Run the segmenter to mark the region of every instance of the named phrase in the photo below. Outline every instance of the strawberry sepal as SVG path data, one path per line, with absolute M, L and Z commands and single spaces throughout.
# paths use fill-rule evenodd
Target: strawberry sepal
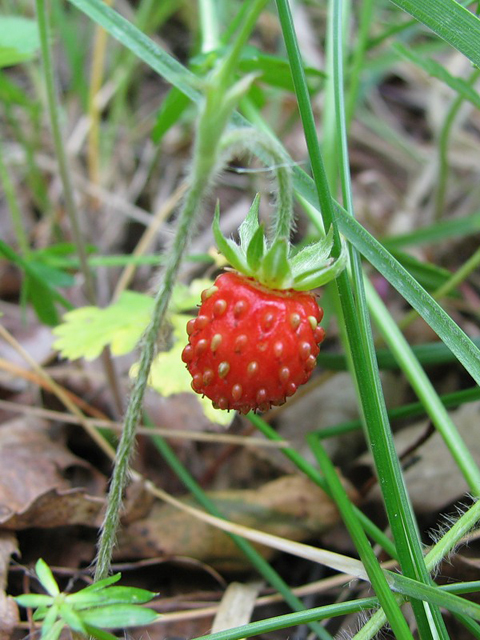
M 336 259 L 331 256 L 333 244 L 333 232 L 331 228 L 325 237 L 295 253 L 295 249 L 286 238 L 280 237 L 269 241 L 266 236 L 264 226 L 259 221 L 259 195 L 257 194 L 245 219 L 239 229 L 239 243 L 225 237 L 220 229 L 219 221 L 220 213 L 217 201 L 213 222 L 213 234 L 219 250 L 234 269 L 247 276 L 255 279 L 268 288 L 281 290 L 288 289 L 307 291 L 324 285 L 338 276 L 347 264 L 347 252 L 344 242 L 340 254 Z

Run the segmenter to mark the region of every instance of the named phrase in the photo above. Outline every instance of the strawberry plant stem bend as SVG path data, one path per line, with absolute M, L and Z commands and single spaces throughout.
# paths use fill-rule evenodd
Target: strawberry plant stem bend
M 108 574 L 119 521 L 123 494 L 129 475 L 129 462 L 134 449 L 136 429 L 141 413 L 143 400 L 159 330 L 164 320 L 179 267 L 185 251 L 195 231 L 195 223 L 201 211 L 201 204 L 215 175 L 222 168 L 223 158 L 220 152 L 220 139 L 239 100 L 249 85 L 251 78 L 246 78 L 234 85 L 230 86 L 241 50 L 265 5 L 267 0 L 256 0 L 240 28 L 233 47 L 228 54 L 205 82 L 205 97 L 199 119 L 193 156 L 190 186 L 180 213 L 175 237 L 166 262 L 161 283 L 155 298 L 152 320 L 144 335 L 138 371 L 125 417 L 124 428 L 117 450 L 116 460 L 109 492 L 106 512 L 98 544 L 98 551 L 95 572 L 95 580 L 104 579 Z

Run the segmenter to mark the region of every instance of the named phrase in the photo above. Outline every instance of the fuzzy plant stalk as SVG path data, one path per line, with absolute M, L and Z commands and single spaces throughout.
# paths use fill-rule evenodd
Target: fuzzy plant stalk
M 239 100 L 248 88 L 252 78 L 248 76 L 230 87 L 240 52 L 265 4 L 265 0 L 257 0 L 252 7 L 229 54 L 205 81 L 205 96 L 199 118 L 192 162 L 189 188 L 179 216 L 176 233 L 164 268 L 160 285 L 155 298 L 151 321 L 144 335 L 138 371 L 124 420 L 124 427 L 118 448 L 108 496 L 107 508 L 99 540 L 95 571 L 95 580 L 102 580 L 108 575 L 119 521 L 123 494 L 129 478 L 129 464 L 135 446 L 136 428 L 140 420 L 142 405 L 150 369 L 155 353 L 157 337 L 164 320 L 182 258 L 193 236 L 204 198 L 217 173 L 221 170 L 224 159 L 220 149 L 221 137 Z

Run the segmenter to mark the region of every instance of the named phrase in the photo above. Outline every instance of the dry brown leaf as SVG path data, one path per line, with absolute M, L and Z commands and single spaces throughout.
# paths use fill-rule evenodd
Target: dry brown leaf
M 19 553 L 17 546 L 17 541 L 14 534 L 0 531 L 0 640 L 9 640 L 19 620 L 19 614 L 17 605 L 13 599 L 5 594 L 5 589 L 7 582 L 8 569 L 11 555 Z
M 249 623 L 255 606 L 256 600 L 263 582 L 257 581 L 245 584 L 234 582 L 230 583 L 223 596 L 213 623 L 211 633 L 234 628 Z
M 37 420 L 31 424 L 22 418 L 3 423 L 0 428 L 0 467 L 2 471 L 0 478 L 0 524 L 6 529 L 21 529 L 31 527 L 51 527 L 74 524 L 96 526 L 98 517 L 103 505 L 103 500 L 87 494 L 85 488 L 91 493 L 102 493 L 105 485 L 104 477 L 85 461 L 75 456 L 60 442 L 52 440 L 44 424 Z
M 338 522 L 338 513 L 334 503 L 319 487 L 303 476 L 292 475 L 280 478 L 253 490 L 237 490 L 214 492 L 208 494 L 225 517 L 231 521 L 296 541 L 300 541 L 315 538 Z M 133 523 L 120 532 L 116 557 L 142 558 L 157 556 L 186 556 L 200 560 L 222 570 L 245 570 L 249 568 L 242 553 L 226 534 L 171 506 L 156 503 L 148 517 Z M 271 558 L 276 552 L 263 546 L 258 548 L 264 557 Z M 195 504 L 193 500 L 185 499 L 186 504 Z

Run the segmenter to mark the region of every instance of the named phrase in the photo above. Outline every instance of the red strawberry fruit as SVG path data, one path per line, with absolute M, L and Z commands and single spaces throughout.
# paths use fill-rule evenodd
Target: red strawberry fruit
M 312 294 L 289 290 L 274 290 L 236 272 L 228 272 L 219 276 L 212 287 L 202 293 L 202 303 L 197 317 L 188 323 L 189 342 L 183 351 L 182 358 L 192 376 L 192 388 L 211 399 L 216 408 L 237 410 L 241 413 L 256 410 L 266 411 L 273 405 L 280 405 L 311 377 L 325 332 L 318 324 L 324 315 Z
M 181 355 L 192 377 L 192 386 L 195 391 L 210 398 L 215 408 L 246 413 L 251 410 L 267 411 L 272 405 L 280 405 L 310 378 L 326 332 L 318 325 L 324 315 L 311 290 L 324 284 L 338 275 L 345 265 L 346 254 L 343 249 L 338 259 L 331 258 L 332 232 L 316 243 L 296 252 L 283 235 L 277 236 L 270 243 L 265 237 L 263 226 L 258 221 L 259 200 L 257 196 L 239 231 L 240 245 L 224 237 L 220 231 L 218 206 L 215 213 L 213 231 L 219 249 L 235 269 L 219 276 L 213 286 L 203 292 L 201 305 L 197 317 L 188 322 L 187 329 L 189 340 Z

